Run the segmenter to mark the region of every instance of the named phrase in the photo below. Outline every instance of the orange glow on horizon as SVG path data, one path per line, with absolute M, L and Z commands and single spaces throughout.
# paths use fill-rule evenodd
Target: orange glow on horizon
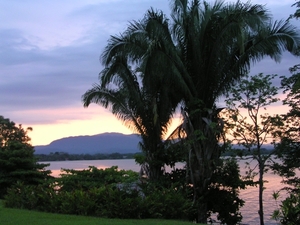
M 66 137 L 74 136 L 87 135 L 94 135 L 109 132 L 114 132 L 126 134 L 130 134 L 134 133 L 112 115 L 111 117 L 106 117 L 104 118 L 100 116 L 98 118 L 94 118 L 89 120 L 78 120 L 70 121 L 63 123 L 34 125 L 33 130 L 29 133 L 29 137 L 31 137 L 31 143 L 33 146 L 40 145 L 49 145 L 52 141 Z M 175 118 L 174 121 L 170 127 L 170 131 L 166 136 L 171 133 L 171 131 L 177 127 L 179 120 Z M 29 126 L 24 125 L 25 128 Z
M 22 123 L 23 128 L 32 127 L 33 131 L 29 132 L 28 134 L 31 139 L 31 143 L 33 146 L 40 145 L 49 145 L 52 141 L 66 137 L 85 135 L 93 135 L 108 132 L 115 132 L 127 134 L 134 133 L 129 129 L 109 111 L 101 107 L 95 105 L 88 108 L 78 107 L 72 107 L 65 109 L 25 111 L 21 113 L 27 117 L 35 118 L 36 122 L 34 124 Z
M 30 124 L 24 123 L 22 124 L 23 128 L 32 127 L 33 131 L 28 134 L 31 139 L 31 143 L 33 146 L 40 145 L 49 145 L 52 141 L 66 137 L 74 136 L 87 135 L 94 135 L 109 132 L 114 132 L 126 134 L 133 134 L 134 132 L 125 126 L 122 121 L 117 119 L 112 113 L 105 109 L 101 107 L 97 106 L 93 106 L 86 109 L 70 108 L 62 110 L 51 111 L 47 110 L 26 111 L 22 114 L 29 115 L 41 121 L 46 120 L 53 116 L 60 119 L 53 123 L 42 123 Z M 174 117 L 166 137 L 177 127 L 180 121 L 180 118 Z M 66 118 L 72 118 L 67 120 Z
M 113 117 L 101 117 L 99 118 L 95 118 L 87 120 L 74 120 L 66 122 L 63 122 L 55 124 L 49 124 L 33 125 L 33 131 L 28 134 L 31 138 L 31 143 L 33 146 L 40 145 L 46 145 L 55 140 L 60 139 L 65 137 L 85 135 L 93 135 L 108 132 L 115 132 L 127 134 L 131 134 L 132 132 L 122 124 L 122 122 Z
M 134 132 L 128 128 L 109 111 L 98 106 L 94 106 L 87 109 L 73 107 L 62 110 L 50 111 L 46 110 L 32 111 L 31 112 L 27 111 L 23 114 L 27 114 L 41 121 L 49 119 L 52 115 L 57 115 L 58 121 L 51 123 L 38 123 L 32 124 L 22 123 L 23 128 L 32 127 L 33 131 L 28 134 L 31 139 L 31 143 L 33 146 L 40 145 L 49 145 L 52 141 L 66 137 L 85 135 L 94 135 L 109 132 L 114 132 L 126 134 L 132 134 Z M 278 106 L 269 106 L 265 112 L 267 112 L 271 115 L 285 113 L 287 112 L 287 107 L 282 105 Z M 173 121 L 165 138 L 169 136 L 172 131 L 178 126 L 181 120 L 180 116 L 174 116 Z

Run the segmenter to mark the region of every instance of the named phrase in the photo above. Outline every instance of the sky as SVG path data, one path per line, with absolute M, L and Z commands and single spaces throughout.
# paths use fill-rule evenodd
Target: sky
M 162 10 L 169 16 L 169 0 L 50 0 L 0 0 L 0 111 L 0 115 L 25 127 L 32 127 L 33 131 L 29 133 L 32 145 L 48 145 L 51 141 L 65 137 L 81 135 L 92 135 L 107 132 L 118 132 L 126 134 L 133 133 L 128 129 L 107 110 L 98 105 L 92 104 L 87 108 L 82 107 L 81 97 L 93 84 L 98 82 L 98 74 L 103 68 L 100 62 L 99 58 L 105 47 L 110 36 L 122 33 L 126 28 L 130 21 L 141 19 L 149 7 Z M 250 73 L 255 74 L 261 72 L 269 74 L 289 75 L 288 68 L 299 63 L 299 59 L 285 52 L 279 65 L 269 59 L 265 59 L 261 62 L 253 66 Z M 264 4 L 269 9 L 275 19 L 285 19 L 296 10 L 292 5 L 295 0 L 252 0 L 251 3 Z M 278 106 L 274 111 L 280 110 Z M 295 21 L 295 26 L 300 22 Z

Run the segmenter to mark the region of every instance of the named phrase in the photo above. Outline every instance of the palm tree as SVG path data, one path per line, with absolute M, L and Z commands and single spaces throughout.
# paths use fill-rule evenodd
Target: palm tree
M 295 28 L 287 21 L 271 22 L 271 17 L 263 6 L 237 2 L 233 4 L 226 4 L 222 1 L 217 1 L 211 5 L 204 1 L 196 0 L 172 0 L 171 4 L 172 14 L 172 24 L 162 12 L 150 9 L 142 20 L 133 22 L 123 34 L 111 37 L 107 46 L 101 57 L 104 65 L 109 68 L 117 57 L 123 57 L 128 65 L 134 66 L 141 77 L 143 88 L 152 94 L 151 90 L 157 93 L 155 104 L 159 103 L 161 112 L 169 117 L 177 104 L 183 103 L 183 113 L 186 119 L 185 124 L 185 132 L 190 144 L 189 156 L 188 160 L 189 164 L 190 180 L 194 189 L 194 202 L 197 209 L 197 221 L 205 223 L 207 219 L 207 206 L 205 197 L 215 165 L 214 161 L 220 157 L 220 148 L 218 143 L 223 131 L 218 115 L 216 104 L 217 99 L 224 94 L 228 88 L 249 72 L 251 65 L 267 56 L 279 62 L 281 53 L 286 50 L 294 53 L 300 42 L 300 38 Z M 263 222 L 263 216 L 261 212 L 260 217 Z
M 88 107 L 91 103 L 95 103 L 111 109 L 112 113 L 134 132 L 140 134 L 142 140 L 140 143 L 141 150 L 145 153 L 145 158 L 140 162 L 150 180 L 158 180 L 163 173 L 165 164 L 164 155 L 164 146 L 163 139 L 171 120 L 170 120 L 176 106 L 169 105 L 172 101 L 168 100 L 168 90 L 162 88 L 158 82 L 155 83 L 156 86 L 143 85 L 139 84 L 141 73 L 132 71 L 125 58 L 117 55 L 100 74 L 100 84 L 94 84 L 94 87 L 87 91 L 82 97 L 83 102 L 85 107 Z
M 191 176 L 195 190 L 194 198 L 198 199 L 205 195 L 214 167 L 214 162 L 220 155 L 218 143 L 222 130 L 216 111 L 216 100 L 232 85 L 249 72 L 251 64 L 261 60 L 264 56 L 269 56 L 279 63 L 281 53 L 285 50 L 295 53 L 300 41 L 299 35 L 295 28 L 286 21 L 271 23 L 271 17 L 263 6 L 238 2 L 234 4 L 226 4 L 222 1 L 216 1 L 213 5 L 195 0 L 190 2 L 185 0 L 173 1 L 172 11 L 174 39 L 183 64 L 187 70 L 190 78 L 189 87 L 193 97 L 185 96 L 184 100 L 189 121 L 186 131 L 189 139 L 194 140 L 191 150 L 190 162 Z M 205 222 L 206 205 L 200 201 L 200 205 L 198 213 L 198 222 Z M 260 213 L 261 224 L 263 224 L 263 212 Z

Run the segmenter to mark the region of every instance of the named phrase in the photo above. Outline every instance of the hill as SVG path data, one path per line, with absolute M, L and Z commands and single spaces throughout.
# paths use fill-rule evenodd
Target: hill
M 140 136 L 136 134 L 132 134 L 128 135 L 119 133 L 103 133 L 101 134 L 93 135 L 89 136 L 87 135 L 83 136 L 79 136 L 67 137 L 56 140 L 52 142 L 48 145 L 44 145 L 34 146 L 35 150 L 35 154 L 48 154 L 58 152 L 63 152 L 71 154 L 98 154 L 96 153 L 105 154 L 118 153 L 122 154 L 131 153 L 135 153 L 140 152 L 138 145 L 140 140 Z M 274 146 L 270 145 L 265 145 L 262 147 L 268 150 L 272 150 Z M 234 144 L 233 148 L 241 148 Z
M 138 148 L 138 144 L 140 140 L 139 135 L 135 134 L 126 135 L 119 133 L 105 133 L 89 136 L 78 136 L 68 137 L 56 140 L 47 145 L 34 146 L 35 150 L 35 154 L 49 154 L 52 152 L 65 152 L 71 154 L 89 154 L 104 153 L 102 154 L 119 153 L 123 154 L 126 153 L 132 153 L 141 152 Z

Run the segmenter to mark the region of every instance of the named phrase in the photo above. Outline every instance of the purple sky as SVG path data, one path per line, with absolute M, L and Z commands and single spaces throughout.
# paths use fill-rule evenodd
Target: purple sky
M 88 135 L 106 132 L 113 132 L 132 133 L 121 122 L 116 120 L 111 113 L 99 106 L 93 105 L 84 110 L 81 101 L 81 95 L 95 83 L 102 68 L 99 58 L 110 36 L 121 33 L 126 27 L 129 21 L 141 19 L 146 11 L 151 7 L 162 10 L 169 16 L 169 0 L 163 0 L 70 0 L 53 0 L 49 1 L 43 0 L 0 0 L 0 34 L 1 38 L 0 47 L 0 114 L 25 127 L 32 126 L 34 131 L 30 134 L 33 145 L 47 144 L 53 140 L 64 137 L 78 135 Z M 289 75 L 288 68 L 299 63 L 299 59 L 285 53 L 280 64 L 276 64 L 267 59 L 256 65 L 250 73 L 276 73 L 280 75 Z M 255 0 L 251 3 L 265 4 L 276 19 L 285 19 L 296 10 L 290 6 L 296 1 L 292 0 L 263 0 L 259 1 Z M 300 24 L 296 20 L 294 24 Z

